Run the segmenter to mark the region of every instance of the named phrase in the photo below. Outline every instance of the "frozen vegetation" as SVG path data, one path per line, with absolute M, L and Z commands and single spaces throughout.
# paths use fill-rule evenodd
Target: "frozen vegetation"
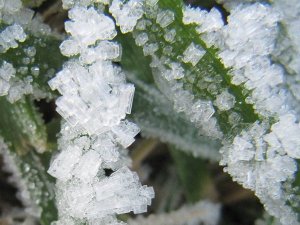
M 298 173 L 300 154 L 300 126 L 299 121 L 300 101 L 300 4 L 298 0 L 248 1 L 221 0 L 217 1 L 228 14 L 226 19 L 219 8 L 203 9 L 186 5 L 181 0 L 63 0 L 62 5 L 69 15 L 64 25 L 67 34 L 63 36 L 52 31 L 34 11 L 23 6 L 21 0 L 0 0 L 0 93 L 4 115 L 6 107 L 16 106 L 12 115 L 0 119 L 4 121 L 21 121 L 18 126 L 27 139 L 15 144 L 15 136 L 6 135 L 5 127 L 0 130 L 0 150 L 6 170 L 12 173 L 11 181 L 19 190 L 18 195 L 24 205 L 27 225 L 36 218 L 47 218 L 43 224 L 64 225 L 86 224 L 91 225 L 154 224 L 167 225 L 196 224 L 215 225 L 221 220 L 220 205 L 207 201 L 200 201 L 192 205 L 185 205 L 175 211 L 147 216 L 139 216 L 124 222 L 118 215 L 132 212 L 136 214 L 145 213 L 155 195 L 153 188 L 142 184 L 137 173 L 132 171 L 132 161 L 126 149 L 133 144 L 138 133 L 159 139 L 195 156 L 218 162 L 231 177 L 245 188 L 252 190 L 264 206 L 267 214 L 255 224 L 265 224 L 270 217 L 274 224 L 299 225 L 299 182 Z M 37 113 L 32 101 L 41 99 L 55 100 L 56 110 L 62 119 L 56 145 L 58 151 L 54 152 L 47 168 L 43 168 L 39 154 L 47 152 L 46 128 Z M 55 196 L 56 219 L 47 216 L 47 202 Z M 55 46 L 52 60 L 45 54 L 46 46 Z M 133 103 L 136 90 L 136 101 L 144 106 L 136 113 Z M 30 158 L 22 159 L 31 149 L 36 149 L 31 163 Z M 55 187 L 49 175 L 55 178 Z M 160 117 L 168 118 L 160 121 Z

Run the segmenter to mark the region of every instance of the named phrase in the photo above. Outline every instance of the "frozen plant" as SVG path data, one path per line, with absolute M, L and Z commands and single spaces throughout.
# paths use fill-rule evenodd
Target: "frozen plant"
M 187 154 L 220 164 L 231 177 L 245 188 L 252 190 L 264 206 L 272 221 L 286 225 L 299 225 L 299 206 L 300 112 L 300 68 L 299 64 L 300 42 L 300 4 L 297 0 L 247 1 L 217 0 L 210 9 L 187 5 L 181 0 L 62 0 L 61 5 L 68 18 L 64 25 L 64 34 L 52 30 L 38 13 L 43 11 L 42 1 L 0 0 L 0 147 L 4 168 L 12 174 L 10 181 L 19 189 L 18 196 L 23 205 L 26 217 L 29 221 L 39 220 L 42 225 L 112 224 L 217 224 L 218 220 L 222 221 L 218 204 L 201 201 L 203 197 L 191 195 L 198 187 L 190 188 L 194 182 L 198 182 L 197 172 L 181 165 L 191 165 L 175 153 L 171 153 L 187 190 L 186 199 L 197 203 L 192 206 L 177 207 L 171 204 L 155 203 L 157 215 L 126 219 L 121 215 L 132 212 L 136 214 L 146 212 L 155 194 L 153 188 L 142 184 L 137 173 L 132 170 L 140 167 L 139 174 L 143 174 L 143 180 L 151 181 L 154 168 L 148 165 L 140 166 L 154 148 L 152 144 L 143 147 L 142 153 L 129 153 L 128 148 L 134 143 L 136 134 L 157 139 L 168 144 L 170 149 L 179 149 Z M 45 123 L 37 107 L 43 101 L 50 112 L 49 102 L 55 102 L 57 113 L 61 116 L 51 116 L 52 121 Z M 172 213 L 160 212 L 167 205 L 173 209 Z M 203 216 L 190 216 L 199 211 L 204 212 Z

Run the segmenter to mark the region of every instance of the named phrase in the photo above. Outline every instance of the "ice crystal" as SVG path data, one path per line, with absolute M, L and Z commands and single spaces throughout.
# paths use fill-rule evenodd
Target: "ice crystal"
M 9 26 L 3 30 L 0 34 L 0 51 L 1 53 L 5 52 L 9 49 L 18 47 L 18 43 L 16 42 L 23 42 L 25 41 L 27 36 L 26 35 L 23 29 L 20 25 L 15 24 L 10 26 Z
M 203 56 L 205 54 L 205 50 L 200 46 L 198 46 L 193 43 L 191 43 L 183 53 L 183 62 L 187 63 L 191 63 L 194 67 L 196 65 Z
M 137 20 L 140 19 L 143 14 L 143 6 L 141 1 L 137 0 L 129 0 L 128 2 L 124 3 L 120 0 L 113 0 L 109 8 L 110 11 L 116 20 L 116 24 L 118 25 L 123 33 L 132 32 L 137 23 Z
M 168 10 L 166 10 L 159 12 L 157 15 L 156 22 L 163 28 L 164 28 L 171 24 L 174 20 L 175 19 L 174 14 L 172 11 Z
M 234 106 L 235 102 L 235 97 L 229 93 L 227 92 L 229 91 L 224 91 L 219 95 L 218 95 L 214 103 L 221 111 L 225 111 L 230 109 Z

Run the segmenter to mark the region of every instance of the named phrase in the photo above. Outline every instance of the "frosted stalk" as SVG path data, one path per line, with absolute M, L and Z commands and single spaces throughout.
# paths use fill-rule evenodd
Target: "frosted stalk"
M 124 119 L 131 111 L 135 86 L 126 83 L 125 75 L 120 68 L 114 65 L 113 61 L 120 60 L 122 51 L 119 44 L 111 41 L 116 35 L 115 25 L 112 19 L 104 14 L 101 9 L 97 10 L 93 7 L 93 1 L 81 1 L 65 0 L 63 3 L 65 7 L 70 8 L 69 13 L 70 20 L 65 23 L 67 32 L 72 36 L 59 46 L 63 54 L 67 56 L 79 56 L 66 62 L 63 69 L 48 83 L 53 90 L 58 90 L 61 95 L 56 101 L 57 111 L 64 119 L 59 144 L 60 153 L 53 160 L 48 172 L 57 179 L 57 201 L 60 217 L 57 223 L 63 224 L 70 219 L 71 223 L 75 222 L 79 219 L 83 219 L 89 224 L 104 224 L 119 225 L 123 224 L 117 220 L 115 215 L 132 211 L 136 213 L 145 212 L 154 195 L 153 189 L 141 185 L 136 174 L 129 170 L 130 160 L 127 153 L 123 148 L 133 143 L 135 137 L 140 130 L 136 125 Z M 123 33 L 131 31 L 135 26 L 138 19 L 142 16 L 141 5 L 139 1 L 129 1 L 125 3 L 121 1 L 113 1 L 110 5 L 109 10 L 114 16 Z M 106 178 L 104 169 L 111 169 L 115 172 Z M 108 1 L 100 1 L 104 4 L 108 4 Z M 141 43 L 146 42 L 142 37 Z

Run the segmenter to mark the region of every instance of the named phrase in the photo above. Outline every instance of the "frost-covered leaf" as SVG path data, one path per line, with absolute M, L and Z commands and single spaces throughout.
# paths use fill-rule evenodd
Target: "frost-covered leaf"
M 236 181 L 255 191 L 272 215 L 280 217 L 282 223 L 291 224 L 298 224 L 296 214 L 292 206 L 297 203 L 295 189 L 291 187 L 297 168 L 296 159 L 300 157 L 299 126 L 296 116 L 293 112 L 284 87 L 284 80 L 285 72 L 280 65 L 274 63 L 271 58 L 278 32 L 279 14 L 270 5 L 257 3 L 251 4 L 233 4 L 228 19 L 228 24 L 224 24 L 221 14 L 215 7 L 209 11 L 183 6 L 182 1 L 152 1 L 144 0 L 143 16 L 139 11 L 139 19 L 134 20 L 135 27 L 125 31 L 121 28 L 127 25 L 119 23 L 122 32 L 131 31 L 137 47 L 141 48 L 145 56 L 149 58 L 154 80 L 161 92 L 173 102 L 175 110 L 183 113 L 200 129 L 202 134 L 217 139 L 222 139 L 224 146 L 221 151 L 223 158 L 221 162 Z M 116 11 L 112 5 L 110 11 L 117 21 L 123 16 L 130 18 L 126 10 Z M 132 7 L 131 11 L 138 10 L 129 3 L 121 3 L 125 7 Z
M 135 214 L 145 212 L 154 195 L 153 188 L 141 185 L 137 175 L 128 168 L 131 162 L 125 149 L 134 142 L 134 138 L 140 131 L 137 125 L 125 119 L 126 115 L 131 113 L 133 97 L 135 88 L 132 84 L 126 83 L 125 75 L 121 68 L 114 64 L 120 57 L 121 50 L 119 44 L 111 40 L 117 35 L 113 19 L 104 14 L 102 5 L 98 8 L 94 8 L 93 1 L 69 1 L 65 0 L 62 5 L 67 9 L 70 20 L 65 22 L 65 29 L 71 36 L 60 45 L 61 53 L 72 59 L 65 63 L 62 70 L 53 78 L 48 83 L 53 90 L 58 90 L 61 95 L 56 101 L 57 111 L 64 119 L 58 144 L 59 151 L 51 163 L 48 173 L 57 179 L 56 186 L 56 200 L 59 213 L 59 220 L 54 224 L 124 224 L 118 221 L 116 215 L 131 212 Z M 112 170 L 112 174 L 108 175 L 104 174 L 106 169 Z

